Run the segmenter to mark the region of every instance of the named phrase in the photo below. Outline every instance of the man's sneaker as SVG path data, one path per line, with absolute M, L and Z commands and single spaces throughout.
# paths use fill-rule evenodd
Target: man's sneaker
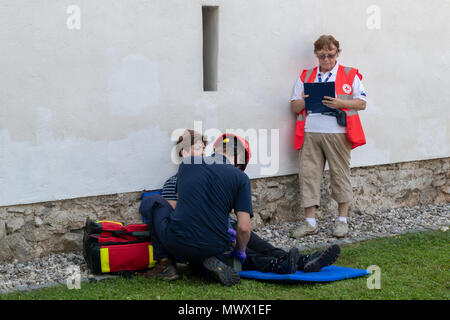
M 334 263 L 338 259 L 340 252 L 340 247 L 337 245 L 332 245 L 324 251 L 320 252 L 320 254 L 311 254 L 309 258 L 305 262 L 303 270 L 305 273 L 312 272 L 319 272 L 323 267 L 328 266 Z
M 297 263 L 300 256 L 299 252 L 297 248 L 291 248 L 287 254 L 283 256 L 278 258 L 274 258 L 274 259 L 270 261 L 269 265 L 264 268 L 264 272 L 271 272 L 279 274 L 294 274 L 297 270 Z
M 215 257 L 211 257 L 204 260 L 202 264 L 210 273 L 213 278 L 221 283 L 226 286 L 231 286 L 240 283 L 240 278 L 238 273 L 231 267 L 227 265 Z
M 346 236 L 348 232 L 348 224 L 342 221 L 337 220 L 335 224 L 335 228 L 333 232 L 333 236 L 341 238 Z
M 157 278 L 167 280 L 175 280 L 179 278 L 179 276 L 177 272 L 175 264 L 172 260 L 168 259 L 162 259 L 151 269 L 147 271 L 144 275 L 147 278 Z
M 298 238 L 297 239 L 307 235 L 317 234 L 319 229 L 317 223 L 315 227 L 314 227 L 309 223 L 305 221 L 302 225 L 295 230 L 291 235 L 291 237 L 296 238 Z

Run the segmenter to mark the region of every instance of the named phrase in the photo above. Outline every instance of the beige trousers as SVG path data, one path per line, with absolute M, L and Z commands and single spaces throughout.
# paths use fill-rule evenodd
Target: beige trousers
M 351 201 L 352 197 L 352 190 L 350 178 L 350 162 L 351 144 L 345 133 L 315 133 L 305 132 L 304 142 L 302 147 L 299 152 L 299 176 L 300 196 L 301 206 L 304 208 L 320 205 L 320 187 L 326 160 L 328 163 L 331 181 L 332 198 L 339 203 L 343 203 Z

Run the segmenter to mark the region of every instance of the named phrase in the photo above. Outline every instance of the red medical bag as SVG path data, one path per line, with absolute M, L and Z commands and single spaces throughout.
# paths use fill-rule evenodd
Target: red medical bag
M 153 249 L 148 228 L 146 224 L 136 224 L 124 225 L 121 222 L 108 220 L 99 221 L 89 218 L 86 221 L 83 242 L 83 255 L 89 269 L 95 274 L 121 274 L 133 272 L 143 272 L 156 264 L 153 258 Z

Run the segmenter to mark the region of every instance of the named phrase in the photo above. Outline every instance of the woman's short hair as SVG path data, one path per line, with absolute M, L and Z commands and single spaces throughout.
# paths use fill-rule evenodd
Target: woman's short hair
M 208 142 L 206 136 L 203 135 L 193 130 L 189 129 L 188 129 L 182 134 L 184 135 L 179 136 L 177 143 L 176 141 L 176 145 L 177 151 L 179 156 L 182 157 L 182 153 L 181 153 L 183 149 L 188 149 L 190 148 L 198 142 L 200 141 L 206 146 Z
M 327 49 L 331 50 L 333 46 L 337 48 L 337 53 L 340 53 L 341 51 L 339 43 L 332 35 L 321 35 L 314 43 L 314 53 L 316 53 L 322 49 Z

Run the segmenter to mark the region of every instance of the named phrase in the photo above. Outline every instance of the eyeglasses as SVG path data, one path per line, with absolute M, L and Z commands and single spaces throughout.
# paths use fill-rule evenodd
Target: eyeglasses
M 337 53 L 333 53 L 335 54 L 330 54 L 324 55 L 326 54 L 316 55 L 318 58 L 318 59 L 323 60 L 327 59 L 325 58 L 334 59 L 336 57 Z

